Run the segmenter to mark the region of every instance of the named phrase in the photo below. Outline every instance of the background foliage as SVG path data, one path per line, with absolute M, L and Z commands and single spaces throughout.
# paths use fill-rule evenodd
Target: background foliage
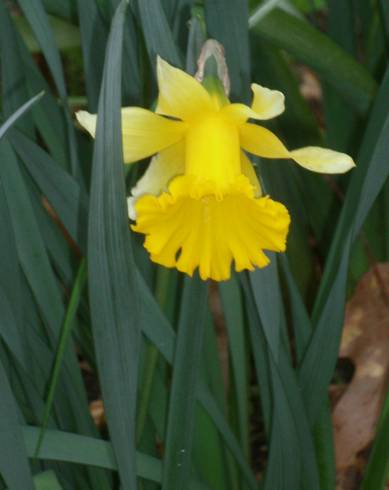
M 0 0 L 1 123 L 0 128 L 0 396 L 0 488 L 15 490 L 45 489 L 202 490 L 334 490 L 335 468 L 328 390 L 336 366 L 346 300 L 361 275 L 375 262 L 389 260 L 389 106 L 389 8 L 386 0 L 251 0 L 131 0 Z M 274 124 L 290 148 L 317 143 L 352 154 L 358 167 L 348 175 L 330 178 L 314 175 L 287 162 L 255 162 L 266 190 L 290 209 L 293 223 L 287 255 L 274 258 L 268 268 L 238 275 L 216 287 L 152 265 L 142 247 L 141 238 L 129 232 L 125 196 L 148 162 L 124 169 L 121 159 L 119 112 L 121 104 L 151 107 L 156 98 L 155 54 L 193 74 L 201 43 L 210 36 L 224 44 L 232 83 L 232 100 L 248 101 L 250 80 L 286 93 L 286 112 Z M 361 489 L 383 490 L 389 469 L 389 401 L 385 402 Z M 74 123 L 73 111 L 82 107 L 99 114 L 96 142 L 91 141 Z M 103 398 L 104 416 L 97 425 L 91 416 L 90 402 Z M 300 90 L 310 79 L 318 80 L 307 102 Z

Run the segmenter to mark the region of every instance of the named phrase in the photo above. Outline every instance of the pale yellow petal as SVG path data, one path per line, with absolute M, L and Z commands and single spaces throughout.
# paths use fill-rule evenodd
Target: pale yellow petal
M 159 93 L 157 112 L 178 118 L 186 121 L 190 121 L 207 112 L 211 112 L 215 111 L 215 106 L 207 90 L 193 77 L 181 70 L 174 67 L 159 57 L 157 58 L 157 70 Z
M 95 137 L 96 126 L 97 116 L 96 114 L 90 114 L 89 112 L 85 111 L 79 111 L 75 113 L 77 120 L 81 126 L 85 128 L 91 135 L 93 137 Z
M 256 118 L 256 113 L 249 107 L 243 104 L 239 103 L 232 103 L 234 104 L 229 104 L 222 107 L 220 111 L 220 114 L 231 122 L 239 126 L 244 123 L 250 118 Z
M 356 165 L 353 160 L 349 155 L 343 153 L 319 147 L 307 147 L 291 151 L 290 152 L 290 157 L 300 165 L 307 169 L 315 172 L 332 174 L 345 173 Z
M 184 173 L 185 167 L 185 143 L 182 141 L 162 151 L 152 159 L 146 171 L 131 191 L 131 195 L 128 199 L 128 205 L 129 217 L 135 221 L 136 215 L 135 206 L 137 199 L 144 195 L 149 194 L 157 196 L 162 192 L 167 190 L 169 182 L 175 177 Z
M 138 107 L 129 107 L 121 109 L 121 114 L 122 118 L 123 152 L 124 163 L 131 163 L 142 159 L 152 155 L 178 142 L 183 139 L 186 129 L 186 125 L 179 121 L 173 121 L 142 108 Z M 93 137 L 95 136 L 97 116 L 84 111 L 79 111 L 76 115 L 79 122 Z
M 266 128 L 245 122 L 240 128 L 240 139 L 241 147 L 245 150 L 260 157 L 277 159 L 278 158 L 290 158 L 288 150 L 279 139 L 279 138 Z
M 241 151 L 241 168 L 242 172 L 249 180 L 254 189 L 254 193 L 255 197 L 260 197 L 262 194 L 262 190 L 256 173 L 253 165 L 245 153 Z
M 222 107 L 221 112 L 224 116 L 233 122 L 238 125 L 242 124 L 249 119 L 262 120 L 267 120 L 275 117 L 285 111 L 285 97 L 281 92 L 268 89 L 257 84 L 252 84 L 252 89 L 254 94 L 252 106 L 250 107 L 240 103 L 229 104 Z
M 306 147 L 290 151 L 282 143 L 272 132 L 262 127 L 252 124 L 246 123 L 240 126 L 240 143 L 242 148 L 250 153 L 266 158 L 285 159 L 290 158 L 303 167 L 315 172 L 334 174 L 346 172 L 355 166 L 353 159 L 348 155 L 343 153 L 319 147 Z
M 179 121 L 172 121 L 142 108 L 130 107 L 122 109 L 122 126 L 124 163 L 130 163 L 145 158 L 158 152 L 183 139 L 186 129 L 186 125 Z
M 276 90 L 272 90 L 257 84 L 252 84 L 251 86 L 254 96 L 251 109 L 256 115 L 255 119 L 264 120 L 271 119 L 283 113 L 285 109 L 285 98 L 283 93 Z
M 285 109 L 285 98 L 283 93 L 276 90 L 271 90 L 255 83 L 251 85 L 254 95 L 252 106 L 250 107 L 244 104 L 230 104 L 225 106 L 221 109 L 221 113 L 228 119 L 238 125 L 245 123 L 249 119 L 264 120 L 271 119 L 283 113 Z

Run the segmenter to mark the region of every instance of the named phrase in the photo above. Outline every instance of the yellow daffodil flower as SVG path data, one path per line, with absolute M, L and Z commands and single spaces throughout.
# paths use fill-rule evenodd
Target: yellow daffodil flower
M 343 173 L 355 165 L 349 155 L 317 147 L 308 147 L 290 151 L 284 145 L 271 131 L 247 120 L 266 120 L 276 117 L 284 111 L 284 97 L 282 93 L 253 83 L 253 101 L 251 107 L 237 103 L 230 103 L 225 95 L 208 90 L 193 77 L 158 58 L 157 67 L 159 98 L 156 113 L 137 107 L 122 108 L 123 155 L 125 163 L 132 163 L 155 154 L 148 168 L 133 190 L 129 202 L 129 216 L 137 223 L 131 226 L 133 230 L 146 236 L 144 245 L 153 261 L 167 267 L 175 267 L 191 276 L 197 267 L 202 279 L 227 280 L 230 276 L 231 262 L 237 271 L 265 266 L 270 262 L 263 250 L 285 252 L 290 216 L 284 205 L 262 195 L 260 184 L 246 152 L 265 158 L 290 159 L 312 171 L 330 173 Z M 78 121 L 94 136 L 97 116 L 80 110 L 77 114 Z

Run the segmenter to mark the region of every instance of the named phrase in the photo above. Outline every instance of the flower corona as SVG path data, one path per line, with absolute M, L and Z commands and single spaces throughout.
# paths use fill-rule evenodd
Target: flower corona
M 167 267 L 174 267 L 190 275 L 198 268 L 201 279 L 228 280 L 233 262 L 237 271 L 265 266 L 270 262 L 264 251 L 285 252 L 290 217 L 286 206 L 263 195 L 259 181 L 247 153 L 274 159 L 287 158 L 312 171 L 330 173 L 344 173 L 355 165 L 349 155 L 318 147 L 308 147 L 289 151 L 271 131 L 247 120 L 266 120 L 276 117 L 284 111 L 284 95 L 253 83 L 253 101 L 251 107 L 237 103 L 230 103 L 225 94 L 214 90 L 208 90 L 193 77 L 158 58 L 157 67 L 159 98 L 155 113 L 139 107 L 122 108 L 123 157 L 126 164 L 154 155 L 147 170 L 132 191 L 129 201 L 129 216 L 134 222 L 132 230 L 145 235 L 144 245 L 153 261 Z M 78 122 L 95 136 L 96 116 L 80 110 L 77 114 Z

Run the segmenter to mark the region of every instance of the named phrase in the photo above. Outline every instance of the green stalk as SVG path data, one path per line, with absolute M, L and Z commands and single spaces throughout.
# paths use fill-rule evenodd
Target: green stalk
M 74 321 L 86 281 L 87 274 L 86 273 L 86 260 L 83 258 L 80 263 L 76 278 L 74 283 L 64 321 L 62 327 L 57 349 L 53 368 L 49 383 L 49 387 L 43 418 L 42 424 L 35 452 L 35 458 L 37 458 L 41 447 L 51 414 L 54 398 L 61 370 L 63 358 L 69 341 L 74 323 Z
M 158 360 L 158 350 L 154 344 L 147 342 L 142 381 L 142 390 L 140 394 L 136 430 L 136 442 L 138 445 L 142 437 L 146 421 L 151 394 L 154 375 Z M 165 268 L 158 268 L 157 271 L 155 293 L 156 300 L 163 311 L 167 304 L 170 279 L 170 271 Z

